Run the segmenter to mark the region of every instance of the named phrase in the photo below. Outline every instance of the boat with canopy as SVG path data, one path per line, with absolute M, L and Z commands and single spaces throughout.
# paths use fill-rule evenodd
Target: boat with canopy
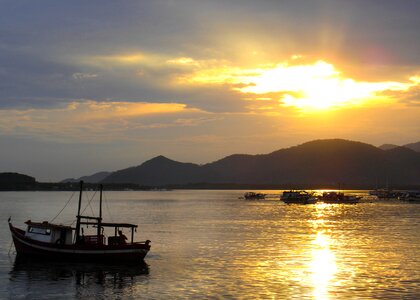
M 75 227 L 59 224 L 54 224 L 47 221 L 39 222 L 34 222 L 30 220 L 25 222 L 26 226 L 25 230 L 14 227 L 10 217 L 8 221 L 17 255 L 22 256 L 60 260 L 91 261 L 114 262 L 112 263 L 142 261 L 145 257 L 150 249 L 150 240 L 139 242 L 134 242 L 134 233 L 139 226 L 135 224 L 125 223 L 113 223 L 103 222 L 102 215 L 102 184 L 100 188 L 99 217 L 91 216 L 81 215 L 81 208 L 83 188 L 83 182 L 80 182 L 80 189 L 78 207 Z M 84 235 L 84 226 L 93 226 L 96 230 L 95 234 L 88 235 Z M 122 228 L 131 230 L 131 237 L 129 241 L 122 232 Z M 105 238 L 104 231 L 105 228 L 110 228 L 113 234 Z

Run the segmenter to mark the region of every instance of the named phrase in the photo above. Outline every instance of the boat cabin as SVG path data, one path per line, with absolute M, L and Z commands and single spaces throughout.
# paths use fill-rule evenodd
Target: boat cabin
M 260 193 L 251 192 L 247 192 L 244 194 L 244 198 L 247 199 L 265 199 L 266 194 Z
M 312 196 L 312 193 L 309 193 L 305 191 L 297 191 L 291 190 L 289 191 L 284 191 L 281 197 L 282 199 L 297 198 L 306 198 Z
M 27 228 L 25 232 L 25 237 L 38 241 L 42 242 L 62 244 L 71 245 L 73 241 L 73 228 L 70 226 L 52 224 L 46 221 L 42 222 L 33 222 L 29 220 L 24 223 L 27 224 Z
M 101 185 L 99 217 L 89 216 L 84 216 L 80 214 L 81 199 L 82 191 L 82 182 L 80 193 L 76 227 L 74 228 L 70 226 L 49 223 L 48 221 L 40 222 L 33 222 L 30 220 L 26 221 L 27 227 L 24 236 L 30 239 L 36 241 L 54 244 L 67 245 L 113 245 L 134 244 L 134 233 L 138 226 L 134 224 L 126 223 L 108 223 L 102 222 L 102 187 Z M 91 234 L 85 235 L 82 226 L 90 226 L 95 228 L 95 234 Z M 113 228 L 114 235 L 108 235 L 108 239 L 105 238 L 104 229 L 107 228 Z M 131 230 L 131 239 L 129 240 L 122 232 L 123 228 Z
M 76 238 L 72 231 L 76 229 L 69 226 L 53 224 L 46 221 L 42 222 L 33 222 L 29 220 L 24 223 L 27 224 L 27 228 L 25 232 L 25 236 L 33 240 L 42 242 L 60 244 L 65 245 L 69 245 L 73 244 L 73 238 Z M 103 228 L 99 232 L 103 230 L 104 227 L 113 227 L 115 232 L 114 236 L 108 236 L 108 245 L 116 245 L 129 243 L 133 244 L 134 232 L 138 225 L 123 223 L 100 223 L 99 228 Z M 76 243 L 81 244 L 92 244 L 107 245 L 103 234 L 99 233 L 94 235 L 83 235 L 83 228 L 81 228 L 82 233 L 77 240 Z M 117 233 L 123 228 L 127 228 L 131 229 L 131 241 L 128 241 Z M 80 222 L 81 224 L 98 226 L 98 222 Z M 85 218 L 82 215 L 81 218 Z

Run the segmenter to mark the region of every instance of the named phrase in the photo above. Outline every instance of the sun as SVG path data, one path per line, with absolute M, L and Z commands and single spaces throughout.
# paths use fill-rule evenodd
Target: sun
M 387 97 L 383 91 L 404 91 L 419 84 L 419 77 L 411 77 L 408 82 L 394 82 L 390 81 L 380 82 L 366 82 L 347 77 L 332 64 L 322 60 L 317 60 L 312 63 L 300 64 L 298 59 L 294 59 L 282 63 L 262 65 L 252 69 L 229 65 L 225 62 L 218 65 L 216 61 L 209 65 L 202 62 L 194 64 L 195 68 L 191 74 L 185 74 L 178 78 L 177 84 L 198 85 L 220 85 L 229 86 L 235 91 L 245 95 L 244 100 L 266 101 L 278 101 L 279 106 L 295 108 L 303 112 L 317 112 L 351 107 L 366 106 L 392 101 L 391 97 Z M 182 58 L 181 62 L 190 64 L 195 60 Z M 270 107 L 274 107 L 271 102 Z
M 279 93 L 279 101 L 285 106 L 290 106 L 309 111 L 312 110 L 324 110 L 349 106 L 360 105 L 376 97 L 376 92 L 391 89 L 400 89 L 405 88 L 396 83 L 388 82 L 380 82 L 376 83 L 364 82 L 358 82 L 350 78 L 343 77 L 339 71 L 331 64 L 322 61 L 309 65 L 288 66 L 287 64 L 281 64 L 271 69 L 261 71 L 258 75 L 251 77 L 242 77 L 241 80 L 247 86 L 236 89 L 243 93 L 262 94 L 275 93 Z

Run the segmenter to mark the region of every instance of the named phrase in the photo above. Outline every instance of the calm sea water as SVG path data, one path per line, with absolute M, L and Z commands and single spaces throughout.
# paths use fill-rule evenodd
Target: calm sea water
M 238 199 L 245 191 L 199 191 L 106 192 L 103 217 L 108 221 L 121 221 L 140 224 L 136 240 L 151 239 L 152 248 L 145 260 L 146 264 L 126 267 L 91 264 L 45 263 L 26 261 L 16 261 L 6 220 L 11 215 L 13 224 L 21 226 L 28 218 L 34 221 L 51 220 L 71 197 L 71 192 L 0 192 L 0 218 L 4 224 L 0 228 L 0 299 L 156 299 L 213 298 L 256 299 L 420 299 L 420 205 L 396 202 L 368 202 L 355 205 L 286 205 L 276 199 L 251 201 Z M 77 205 L 77 195 L 73 195 L 69 205 L 55 222 L 69 224 L 74 219 Z M 85 214 L 91 214 L 98 207 L 93 199 Z M 94 196 L 92 191 L 85 196 L 85 204 Z M 273 194 L 281 191 L 268 191 Z

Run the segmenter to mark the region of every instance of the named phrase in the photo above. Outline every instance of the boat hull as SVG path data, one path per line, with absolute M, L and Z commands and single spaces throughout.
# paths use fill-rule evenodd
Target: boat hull
M 355 204 L 359 203 L 359 200 L 357 199 L 354 199 L 350 200 L 336 200 L 338 201 L 330 200 L 322 200 L 320 201 L 326 204 Z
M 9 222 L 9 227 L 11 232 L 16 251 L 19 256 L 24 256 L 40 258 L 45 258 L 51 260 L 93 261 L 108 262 L 116 263 L 117 262 L 129 262 L 142 261 L 145 257 L 150 249 L 150 245 L 147 243 L 137 243 L 122 245 L 66 245 L 54 244 L 32 240 L 26 237 L 23 230 L 16 228 Z
M 327 204 L 355 204 L 359 203 L 360 199 L 360 197 L 346 197 L 342 198 L 321 198 L 320 201 Z
M 284 203 L 289 204 L 300 204 L 304 205 L 309 204 L 315 204 L 317 202 L 316 199 L 312 198 L 304 199 L 292 199 L 288 198 L 290 199 L 281 199 Z

